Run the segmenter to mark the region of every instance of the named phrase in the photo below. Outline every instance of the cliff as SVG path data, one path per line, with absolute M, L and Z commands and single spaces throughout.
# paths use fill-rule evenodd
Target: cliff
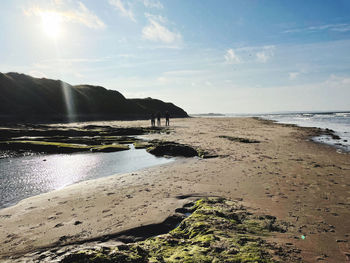
M 0 121 L 4 122 L 53 122 L 70 121 L 103 120 L 142 119 L 148 118 L 151 113 L 168 111 L 172 117 L 188 117 L 187 113 L 182 109 L 171 103 L 167 103 L 160 100 L 148 98 L 144 99 L 126 99 L 120 92 L 113 90 L 109 90 L 101 86 L 83 85 L 78 85 L 74 86 L 59 80 L 55 80 L 43 78 L 35 78 L 24 74 L 14 73 L 8 73 L 4 74 L 0 73 Z

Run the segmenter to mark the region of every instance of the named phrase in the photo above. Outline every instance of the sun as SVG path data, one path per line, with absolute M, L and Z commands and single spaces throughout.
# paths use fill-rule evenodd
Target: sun
M 56 38 L 60 36 L 61 35 L 62 27 L 62 16 L 55 12 L 47 11 L 48 12 L 43 12 L 40 14 L 42 22 L 43 29 L 47 36 L 48 36 L 51 38 Z

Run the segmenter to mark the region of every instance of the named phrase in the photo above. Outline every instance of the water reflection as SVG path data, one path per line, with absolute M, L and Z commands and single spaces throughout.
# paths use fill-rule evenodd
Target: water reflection
M 152 155 L 142 149 L 140 150 L 133 150 L 111 153 L 93 153 L 59 154 L 21 157 L 15 158 L 0 159 L 0 208 L 6 207 L 12 205 L 25 198 L 54 190 L 59 189 L 71 184 L 81 181 L 98 178 L 120 173 L 126 173 L 151 166 L 167 163 L 173 160 L 165 158 L 159 158 Z

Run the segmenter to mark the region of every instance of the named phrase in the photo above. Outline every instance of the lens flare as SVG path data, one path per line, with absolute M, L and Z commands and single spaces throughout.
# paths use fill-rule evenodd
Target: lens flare
M 51 37 L 52 38 L 56 38 L 60 36 L 62 29 L 61 23 L 62 21 L 62 17 L 58 13 L 49 11 L 45 11 L 47 12 L 43 12 L 40 14 L 42 22 L 43 29 L 47 36 Z

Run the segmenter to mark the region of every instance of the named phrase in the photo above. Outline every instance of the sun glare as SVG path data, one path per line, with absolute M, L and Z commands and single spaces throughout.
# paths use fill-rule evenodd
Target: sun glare
M 52 38 L 57 38 L 61 33 L 61 25 L 62 19 L 60 15 L 54 12 L 42 12 L 41 15 L 41 17 L 43 29 L 47 36 L 51 37 Z

